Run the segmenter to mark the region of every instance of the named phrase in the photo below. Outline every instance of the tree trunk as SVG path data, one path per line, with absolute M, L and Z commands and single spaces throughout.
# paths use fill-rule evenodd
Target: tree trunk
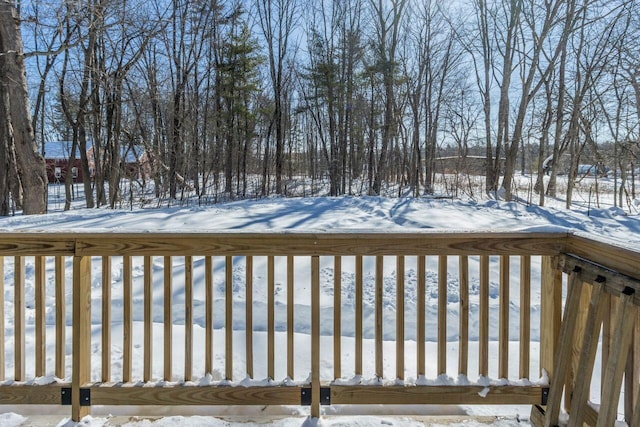
M 47 179 L 44 160 L 37 150 L 29 106 L 20 23 L 14 3 L 6 0 L 0 0 L 0 68 L 2 72 L 0 76 L 0 99 L 8 100 L 8 110 L 4 116 L 7 122 L 11 131 L 0 133 L 4 140 L 0 142 L 0 148 L 14 149 L 17 169 L 24 193 L 23 210 L 24 215 L 35 214 L 43 214 L 46 210 L 46 201 Z

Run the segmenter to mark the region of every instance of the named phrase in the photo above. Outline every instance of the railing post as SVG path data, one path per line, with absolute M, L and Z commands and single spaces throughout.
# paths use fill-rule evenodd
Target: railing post
M 554 357 L 560 330 L 562 306 L 562 272 L 554 267 L 554 258 L 549 256 L 543 256 L 541 262 L 541 293 L 540 358 L 540 364 L 541 376 L 543 369 L 552 378 L 554 371 Z
M 77 422 L 90 413 L 90 407 L 82 405 L 80 393 L 80 388 L 90 381 L 91 334 L 91 258 L 87 256 L 74 256 L 73 263 L 73 305 L 72 309 L 73 317 L 72 345 L 73 349 L 72 370 L 72 420 Z

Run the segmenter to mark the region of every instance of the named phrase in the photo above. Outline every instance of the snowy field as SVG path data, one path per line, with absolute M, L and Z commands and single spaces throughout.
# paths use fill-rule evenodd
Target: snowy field
M 158 232 L 239 231 L 335 231 L 346 230 L 373 231 L 450 230 L 559 231 L 570 230 L 640 249 L 640 215 L 617 208 L 578 207 L 571 211 L 490 200 L 481 202 L 444 199 L 322 197 L 289 199 L 272 198 L 254 201 L 231 202 L 207 207 L 181 207 L 116 211 L 105 209 L 81 210 L 26 217 L 19 216 L 0 219 L 0 231 Z M 530 407 L 473 407 L 367 407 L 362 416 L 363 408 L 332 407 L 324 409 L 327 416 L 319 420 L 308 419 L 308 408 L 292 407 L 258 408 L 175 408 L 180 417 L 162 408 L 150 415 L 163 416 L 156 421 L 131 419 L 123 424 L 133 427 L 152 425 L 222 426 L 235 425 L 252 426 L 266 424 L 276 426 L 423 426 L 424 421 L 407 415 L 502 415 L 506 418 L 493 424 L 500 426 L 526 425 Z M 470 370 L 467 378 L 457 377 L 457 323 L 448 324 L 448 376 L 436 378 L 435 359 L 428 360 L 427 381 L 452 384 L 479 383 L 491 380 L 477 377 L 477 325 L 472 321 L 470 335 Z M 204 278 L 196 258 L 194 290 L 194 342 L 203 342 L 204 306 Z M 263 354 L 266 348 L 265 289 L 255 289 L 254 354 Z M 296 289 L 296 346 L 304 347 L 309 340 L 308 299 Z M 374 329 L 372 318 L 373 287 L 365 279 L 365 354 L 372 352 Z M 29 421 L 31 408 L 0 407 L 0 426 L 17 426 Z M 353 275 L 346 261 L 343 272 L 343 325 L 353 324 L 353 317 L 347 308 L 353 299 Z M 385 296 L 385 355 L 394 353 L 394 330 L 393 295 Z M 112 264 L 114 320 L 121 317 L 122 262 Z M 244 343 L 243 303 L 244 288 L 240 285 L 233 293 L 239 304 L 234 316 L 235 343 Z M 81 424 L 91 426 L 114 425 L 109 413 L 117 414 L 118 408 L 95 408 Z M 354 381 L 347 367 L 353 367 L 352 332 L 345 326 L 343 362 L 345 381 Z M 13 312 L 13 272 L 10 260 L 5 260 L 5 314 Z M 407 262 L 407 318 L 415 318 L 415 286 L 410 272 L 416 267 Z M 285 300 L 287 295 L 276 287 L 276 331 L 286 330 Z M 332 297 L 332 266 L 325 261 L 322 265 L 322 296 L 329 306 Z M 437 310 L 437 278 L 427 277 L 427 318 L 438 318 L 429 310 Z M 477 262 L 470 260 L 471 318 L 477 318 Z M 122 370 L 117 348 L 123 331 L 114 324 L 113 375 L 116 380 Z M 224 277 L 223 266 L 213 267 L 223 275 L 214 277 L 214 304 L 223 304 Z M 179 299 L 174 307 L 174 340 L 182 341 L 183 321 Z M 456 279 L 449 282 L 448 311 L 457 320 Z M 323 331 L 323 346 L 330 354 L 332 319 L 328 309 Z M 308 375 L 308 361 L 302 357 L 296 363 L 295 382 L 304 382 Z M 538 330 L 532 330 L 532 376 L 538 372 Z M 435 354 L 437 323 L 427 327 L 427 354 Z M 142 301 L 141 277 L 142 267 L 134 264 L 134 288 L 141 291 L 134 295 L 134 303 Z M 134 343 L 134 376 L 141 371 L 142 346 Z M 214 342 L 224 342 L 223 318 L 216 318 Z M 12 341 L 7 340 L 6 371 L 9 378 L 13 368 Z M 244 359 L 241 352 L 234 364 L 234 378 L 243 379 Z M 496 265 L 492 265 L 490 299 L 497 304 Z M 200 384 L 220 381 L 221 368 L 211 375 L 198 377 L 194 381 Z M 153 339 L 159 339 L 155 355 L 162 357 L 162 327 L 159 322 Z M 407 369 L 415 367 L 415 349 L 407 342 Z M 363 382 L 374 376 L 373 357 L 364 366 Z M 511 296 L 512 318 L 517 318 L 519 295 L 515 289 Z M 539 293 L 539 272 L 534 261 L 532 295 Z M 497 378 L 497 351 L 491 351 L 490 376 Z M 194 373 L 204 371 L 195 361 L 204 360 L 203 351 L 194 349 Z M 34 294 L 32 277 L 26 277 L 27 306 Z M 259 357 L 256 361 L 256 378 L 265 377 L 266 367 Z M 286 333 L 277 332 L 276 349 L 286 349 Z M 142 327 L 142 310 L 134 310 L 134 331 Z M 179 261 L 173 266 L 176 284 L 185 275 Z M 54 315 L 47 312 L 48 337 L 54 336 Z M 394 282 L 394 265 L 385 265 L 385 281 Z M 497 324 L 491 319 L 491 346 L 497 346 Z M 395 360 L 385 359 L 385 373 L 394 376 Z M 100 366 L 100 349 L 96 342 L 92 362 L 94 368 Z M 99 301 L 94 301 L 93 325 L 100 324 Z M 276 366 L 276 380 L 284 380 L 286 366 Z M 415 326 L 407 322 L 407 340 L 415 338 Z M 153 378 L 162 377 L 161 362 L 154 364 Z M 244 265 L 234 265 L 234 276 L 244 277 Z M 532 324 L 538 324 L 539 306 L 532 307 Z M 174 373 L 184 364 L 180 355 L 176 354 Z M 154 307 L 154 314 L 162 318 L 161 299 Z M 259 277 L 265 263 L 257 259 L 255 269 Z M 512 360 L 517 360 L 518 349 L 515 340 L 512 344 Z M 306 266 L 297 264 L 296 277 L 303 276 Z M 52 286 L 48 278 L 47 299 L 53 299 Z M 47 357 L 53 357 L 53 340 L 48 343 Z M 518 325 L 514 324 L 510 337 L 517 340 Z M 408 372 L 407 383 L 422 381 Z M 477 426 L 480 422 L 463 422 L 450 425 Z M 61 415 L 58 425 L 74 425 Z M 332 367 L 328 362 L 322 366 L 329 378 Z M 224 419 L 240 415 L 245 416 L 244 422 Z M 456 271 L 456 260 L 451 260 L 450 271 Z M 161 288 L 161 277 L 154 276 L 157 286 Z M 222 363 L 223 355 L 216 354 L 216 363 Z M 516 266 L 510 273 L 516 278 L 519 274 Z M 53 372 L 53 363 L 48 359 L 47 368 Z M 99 371 L 93 371 L 93 379 L 99 379 Z M 70 359 L 66 369 L 70 376 Z M 33 318 L 27 311 L 27 322 Z M 7 314 L 7 325 L 13 323 Z M 32 368 L 28 359 L 27 372 Z M 276 277 L 277 286 L 283 282 Z

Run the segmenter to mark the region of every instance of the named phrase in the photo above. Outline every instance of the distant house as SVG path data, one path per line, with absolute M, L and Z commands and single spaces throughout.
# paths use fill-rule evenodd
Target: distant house
M 69 160 L 71 153 L 72 145 L 72 141 L 57 141 L 53 142 L 46 142 L 44 148 L 44 156 L 46 165 L 46 169 L 49 183 L 64 183 L 66 176 L 68 172 Z M 81 166 L 79 149 L 76 149 L 75 160 L 70 170 L 74 182 L 84 182 L 84 178 Z
M 44 155 L 45 159 L 48 179 L 50 183 L 64 183 L 68 170 L 68 162 L 70 157 L 72 145 L 72 141 L 45 142 L 45 151 Z M 121 164 L 125 172 L 125 176 L 131 178 L 140 178 L 143 174 L 148 176 L 148 163 L 146 153 L 142 146 L 129 146 L 125 147 L 121 147 Z M 73 181 L 79 183 L 84 182 L 84 177 L 82 173 L 79 150 L 76 150 L 75 160 L 71 169 Z M 95 175 L 95 165 L 94 148 L 91 143 L 87 143 L 88 148 L 87 152 L 87 156 L 91 180 Z

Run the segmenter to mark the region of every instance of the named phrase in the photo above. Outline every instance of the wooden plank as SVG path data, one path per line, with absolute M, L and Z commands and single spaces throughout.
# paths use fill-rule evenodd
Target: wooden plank
M 543 409 L 540 405 L 532 405 L 532 408 L 529 421 L 532 426 L 537 427 L 542 427 L 544 424 L 545 415 L 545 411 Z
M 73 328 L 72 347 L 73 351 L 72 368 L 72 420 L 78 422 L 91 411 L 89 406 L 81 406 L 80 389 L 86 383 L 90 381 L 91 369 L 91 258 L 75 256 L 73 260 L 73 306 L 72 310 Z
M 610 270 L 632 277 L 638 278 L 638 258 L 639 254 L 637 250 L 622 247 L 608 239 L 604 239 L 600 240 L 589 237 L 572 234 L 568 235 L 566 250 L 563 252 L 572 254 L 600 265 L 605 266 Z M 640 289 L 636 284 L 636 295 Z M 607 278 L 608 283 L 613 281 Z
M 213 374 L 213 298 L 214 300 L 213 291 L 213 258 L 210 256 L 206 256 L 205 259 L 205 374 Z
M 459 263 L 459 342 L 458 373 L 466 376 L 468 372 L 469 346 L 469 269 L 467 256 L 459 256 Z
M 640 424 L 640 395 L 639 393 L 636 397 L 634 410 L 633 412 L 633 416 L 629 425 L 634 426 L 639 426 Z
M 6 324 L 5 319 L 5 310 L 4 287 L 4 257 L 0 255 L 0 381 L 4 381 L 6 379 L 5 372 L 5 362 L 6 364 L 5 355 L 6 350 L 5 341 L 5 328 Z
M 570 356 L 570 363 L 566 375 L 565 389 L 564 406 L 565 411 L 569 412 L 571 407 L 576 382 L 584 380 L 576 375 L 578 368 L 582 345 L 582 341 L 585 333 L 585 329 L 590 303 L 592 286 L 583 286 L 580 296 L 580 300 L 578 312 L 574 325 L 574 329 L 572 349 Z
M 14 359 L 14 381 L 25 381 L 25 261 L 23 256 L 16 256 L 14 259 Z
M 164 351 L 163 364 L 163 379 L 166 381 L 172 381 L 172 312 L 172 276 L 173 272 L 171 256 L 165 256 L 163 259 L 164 269 L 163 267 L 164 276 L 163 285 L 164 295 L 163 302 L 164 306 L 163 317 L 163 347 Z
M 425 349 L 426 331 L 425 327 L 426 317 L 426 260 L 424 256 L 417 256 L 417 306 L 417 353 L 417 375 L 424 377 L 426 373 L 426 360 Z
M 132 261 L 131 256 L 124 255 L 123 258 L 123 369 L 122 378 L 123 382 L 130 382 L 132 379 L 132 350 L 133 348 L 132 337 Z
M 488 377 L 489 355 L 489 282 L 490 273 L 489 275 L 489 256 L 484 255 L 480 257 L 479 274 L 480 297 L 479 318 L 479 374 L 484 377 Z
M 628 425 L 635 425 L 630 423 L 633 417 L 634 407 L 640 393 L 640 310 L 637 311 L 631 347 L 632 350 L 627 360 L 627 364 L 625 372 L 625 392 L 624 396 L 625 400 L 625 420 Z
M 61 399 L 61 391 L 62 387 L 70 387 L 70 384 L 57 383 L 46 385 L 30 385 L 18 384 L 4 385 L 0 386 L 0 405 L 60 405 Z
M 291 233 L 273 232 L 251 233 L 131 233 L 79 234 L 70 235 L 70 239 L 76 239 L 75 253 L 86 255 L 172 255 L 178 253 L 186 255 L 201 255 L 308 256 L 317 255 L 388 256 L 403 255 L 555 255 L 565 250 L 568 233 L 487 232 L 453 233 L 449 232 L 417 231 L 396 233 L 344 231 L 339 233 Z M 13 255 L 19 250 L 29 253 L 35 251 L 28 245 L 17 244 L 13 241 L 4 245 L 5 239 L 0 237 L 0 254 L 8 247 Z M 40 250 L 42 244 L 40 235 L 33 244 Z
M 55 256 L 55 314 L 56 336 L 55 352 L 56 356 L 55 365 L 55 374 L 57 378 L 64 379 L 65 375 L 66 337 L 66 307 L 65 258 L 61 256 Z
M 231 381 L 233 378 L 233 256 L 226 256 L 225 259 L 225 379 Z
M 267 378 L 272 380 L 275 379 L 275 259 L 272 255 L 267 258 Z
M 0 236 L 0 255 L 5 256 L 73 256 L 75 252 L 75 238 L 72 234 L 64 233 L 52 233 L 48 232 L 44 236 L 42 232 L 24 232 L 10 233 L 3 232 Z M 95 234 L 83 234 L 90 238 L 95 238 Z
M 184 381 L 191 381 L 193 376 L 193 260 L 192 256 L 184 256 L 185 286 L 185 321 L 184 328 L 185 338 L 184 359 L 185 363 L 184 372 Z
M 555 371 L 554 366 L 554 358 L 560 332 L 562 311 L 562 272 L 554 268 L 555 262 L 551 257 L 543 256 L 541 260 L 541 298 L 540 331 L 541 336 L 540 341 L 540 375 L 542 376 L 544 370 L 551 379 Z
M 545 427 L 558 425 L 558 420 L 561 407 L 561 402 L 566 376 L 566 372 L 571 362 L 570 356 L 572 351 L 575 322 L 579 311 L 580 297 L 583 285 L 581 277 L 581 271 L 578 269 L 569 276 L 569 283 L 567 296 L 565 307 L 556 354 L 554 360 L 554 370 L 555 374 L 551 376 L 551 380 L 545 420 Z
M 102 266 L 101 273 L 102 307 L 101 324 L 102 329 L 101 334 L 101 347 L 102 351 L 101 370 L 101 381 L 106 382 L 111 381 L 111 325 L 112 321 L 111 300 L 111 281 L 112 277 L 111 268 L 111 257 L 106 256 L 101 258 L 101 262 Z
M 144 305 L 143 309 L 144 313 L 144 352 L 143 356 L 144 360 L 143 371 L 143 381 L 147 382 L 152 380 L 153 344 L 153 315 L 152 311 L 153 305 L 153 281 L 152 272 L 153 260 L 151 256 L 144 256 L 144 276 L 143 280 L 144 284 Z
M 454 386 L 450 385 L 440 386 L 341 386 L 332 385 L 331 390 L 331 405 L 340 405 L 376 404 L 383 405 L 423 405 L 427 404 L 440 405 L 454 404 L 473 405 L 541 404 L 543 388 L 539 386 Z
M 320 261 L 318 256 L 311 257 L 311 317 L 312 321 L 311 330 L 311 375 L 312 397 L 310 415 L 314 418 L 319 418 L 320 414 L 320 354 L 321 350 L 320 343 Z
M 400 380 L 404 380 L 404 374 L 405 366 L 404 362 L 405 356 L 405 350 L 404 346 L 405 336 L 404 332 L 405 326 L 405 308 L 404 304 L 405 296 L 405 260 L 404 256 L 398 256 L 396 260 L 396 377 Z
M 638 307 L 633 304 L 633 295 L 627 295 L 623 294 L 621 297 L 620 305 L 615 316 L 615 332 L 612 338 L 611 350 L 608 362 L 605 368 L 605 380 L 602 385 L 602 394 L 605 398 L 602 402 L 599 410 L 599 414 L 597 426 L 602 427 L 613 425 L 616 418 L 619 398 L 622 384 L 622 380 L 633 335 L 633 329 L 635 325 Z
M 287 375 L 290 379 L 294 378 L 294 256 L 288 256 L 287 259 Z
M 334 362 L 334 379 L 341 378 L 341 358 L 342 354 L 341 349 L 341 309 L 342 305 L 341 300 L 341 292 L 342 258 L 337 255 L 334 259 L 334 354 L 333 358 Z
M 588 405 L 593 368 L 596 356 L 603 316 L 605 311 L 609 306 L 609 296 L 602 291 L 604 287 L 602 283 L 596 283 L 593 287 L 590 298 L 587 317 L 585 321 L 578 365 L 576 367 L 576 382 L 571 399 L 569 424 L 569 427 L 579 427 L 583 425 L 585 412 Z
M 447 257 L 442 255 L 438 257 L 438 338 L 437 375 L 446 374 L 447 366 L 447 306 Z
M 45 301 L 46 295 L 46 258 L 43 256 L 35 256 L 35 275 L 34 279 L 35 303 L 35 375 L 38 377 L 44 376 L 46 369 L 46 323 L 45 314 L 46 306 Z
M 379 379 L 384 377 L 383 366 L 383 325 L 384 321 L 383 316 L 384 269 L 383 258 L 382 256 L 376 256 L 375 287 L 375 359 L 376 375 Z
M 509 321 L 510 299 L 510 257 L 504 255 L 500 257 L 500 285 L 499 308 L 499 349 L 498 374 L 499 378 L 509 378 Z
M 363 355 L 363 260 L 362 256 L 356 256 L 355 271 L 355 321 L 355 376 L 361 376 L 363 371 L 362 369 L 363 365 L 362 361 Z
M 98 384 L 90 388 L 92 404 L 99 405 L 131 405 L 140 406 L 153 405 L 168 406 L 191 405 L 207 406 L 256 405 L 264 406 L 269 405 L 300 405 L 301 387 L 295 386 L 266 386 L 240 387 L 218 386 L 187 386 L 176 384 L 157 386 L 140 386 L 132 384 Z
M 601 359 L 601 365 L 600 376 L 601 384 L 603 384 L 605 377 L 605 368 L 608 363 L 611 346 L 612 338 L 614 334 L 614 329 L 615 325 L 613 319 L 613 313 L 616 313 L 618 309 L 620 298 L 610 296 L 609 299 L 609 308 L 608 306 L 609 315 L 603 317 L 603 322 Z M 603 388 L 600 386 L 601 400 L 603 399 L 602 392 Z
M 598 417 L 598 413 L 592 406 L 588 405 L 587 406 L 584 411 L 584 421 L 586 425 L 591 426 L 596 426 Z
M 531 324 L 530 320 L 531 314 L 531 256 L 521 256 L 520 263 L 520 346 L 519 369 L 519 377 L 522 379 L 529 379 L 530 375 L 530 348 Z
M 246 307 L 245 311 L 246 329 L 245 341 L 246 351 L 246 369 L 248 377 L 253 379 L 254 375 L 253 365 L 253 257 L 248 256 L 245 258 L 246 290 Z

